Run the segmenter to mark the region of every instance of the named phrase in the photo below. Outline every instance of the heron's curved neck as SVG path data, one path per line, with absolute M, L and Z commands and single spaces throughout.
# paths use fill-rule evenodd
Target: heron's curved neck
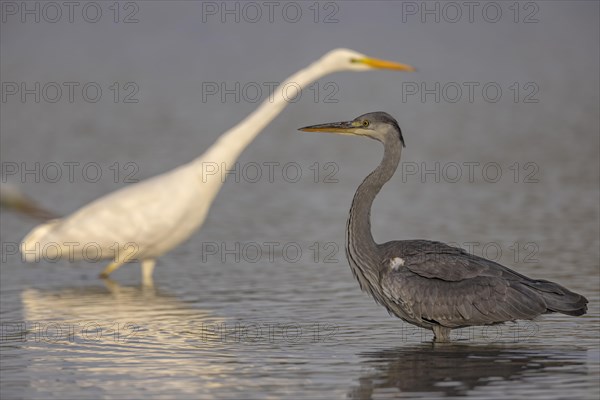
M 266 100 L 261 103 L 259 107 L 235 126 L 225 133 L 201 156 L 193 162 L 216 162 L 220 164 L 225 164 L 228 169 L 233 167 L 232 165 L 237 159 L 240 154 L 265 127 L 292 101 L 294 101 L 296 95 L 301 95 L 297 91 L 303 89 L 308 85 L 323 76 L 336 71 L 335 65 L 319 60 L 292 75 L 276 88 Z
M 391 140 L 387 143 L 384 143 L 385 150 L 383 158 L 379 166 L 370 174 L 366 177 L 357 190 L 353 199 L 347 226 L 347 244 L 348 248 L 361 253 L 364 256 L 370 254 L 376 254 L 376 249 L 377 245 L 372 237 L 370 215 L 373 202 L 376 196 L 387 181 L 389 181 L 394 174 L 400 161 L 402 145 L 400 140 Z

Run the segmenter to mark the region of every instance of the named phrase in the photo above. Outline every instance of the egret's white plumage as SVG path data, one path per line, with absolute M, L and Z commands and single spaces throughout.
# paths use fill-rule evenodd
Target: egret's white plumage
M 223 183 L 220 173 L 202 176 L 205 165 L 232 166 L 240 154 L 250 143 L 288 104 L 287 98 L 278 90 L 245 119 L 224 134 L 201 156 L 191 162 L 173 170 L 111 193 L 92 202 L 66 217 L 49 221 L 34 228 L 22 241 L 21 251 L 26 261 L 36 261 L 44 257 L 74 260 L 81 259 L 107 259 L 112 261 L 102 274 L 104 278 L 125 262 L 136 260 L 142 262 L 144 279 L 150 279 L 156 258 L 164 254 L 186 240 L 204 221 L 211 204 Z M 322 58 L 288 78 L 282 85 L 293 82 L 296 87 L 303 88 L 323 76 L 338 71 L 361 71 L 379 68 L 412 71 L 412 67 L 402 64 L 370 58 L 353 50 L 337 49 L 325 54 Z

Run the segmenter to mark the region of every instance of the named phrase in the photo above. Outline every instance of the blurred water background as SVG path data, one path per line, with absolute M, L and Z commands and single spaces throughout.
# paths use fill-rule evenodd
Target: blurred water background
M 3 96 L 0 114 L 2 177 L 48 208 L 65 215 L 109 191 L 171 169 L 194 158 L 267 97 L 267 88 L 336 47 L 348 47 L 372 56 L 413 64 L 419 71 L 411 74 L 387 72 L 340 73 L 323 78 L 283 112 L 240 157 L 238 174 L 229 176 L 201 231 L 158 262 L 154 287 L 141 287 L 138 265 L 123 266 L 106 284 L 95 277 L 104 266 L 86 262 L 24 264 L 13 247 L 37 222 L 2 210 L 1 217 L 1 395 L 2 399 L 167 398 L 429 398 L 442 397 L 501 398 L 599 398 L 599 278 L 599 3 L 586 1 L 480 2 L 470 18 L 467 6 L 448 7 L 442 2 L 279 2 L 270 19 L 268 5 L 231 2 L 141 1 L 135 2 L 85 2 L 73 9 L 73 23 L 63 5 L 61 18 L 41 2 L 26 3 L 41 16 L 27 15 L 21 23 L 22 2 L 3 2 L 0 59 Z M 380 159 L 382 150 L 376 142 L 296 132 L 299 126 L 348 119 L 379 109 L 398 118 L 407 143 L 402 167 L 376 200 L 372 217 L 375 240 L 425 238 L 453 243 L 508 265 L 529 276 L 557 281 L 589 298 L 589 314 L 579 318 L 551 314 L 536 321 L 457 331 L 454 345 L 432 346 L 431 335 L 392 318 L 357 287 L 344 256 L 344 225 L 355 188 Z M 233 89 L 234 94 L 210 93 L 215 88 Z M 64 90 L 57 100 L 56 85 Z

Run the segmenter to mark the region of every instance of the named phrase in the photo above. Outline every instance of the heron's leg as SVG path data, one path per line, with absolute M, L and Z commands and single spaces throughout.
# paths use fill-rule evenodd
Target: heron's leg
M 146 259 L 141 262 L 142 278 L 142 283 L 145 285 L 152 286 L 153 284 L 153 271 L 156 264 L 156 261 L 153 259 Z
M 121 261 L 113 261 L 103 270 L 99 276 L 99 277 L 104 279 L 108 278 L 110 274 L 120 267 L 125 262 Z
M 438 325 L 434 325 L 433 327 L 434 337 L 434 342 L 449 342 L 450 340 L 450 334 L 451 330 L 450 328 Z

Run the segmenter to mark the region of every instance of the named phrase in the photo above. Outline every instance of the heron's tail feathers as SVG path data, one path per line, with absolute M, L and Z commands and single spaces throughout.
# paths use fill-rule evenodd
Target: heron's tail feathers
M 545 301 L 547 306 L 548 312 L 557 312 L 573 316 L 579 316 L 586 313 L 588 300 L 583 296 L 573 292 L 558 284 L 544 280 L 535 280 L 526 284 L 536 290 L 541 294 Z

